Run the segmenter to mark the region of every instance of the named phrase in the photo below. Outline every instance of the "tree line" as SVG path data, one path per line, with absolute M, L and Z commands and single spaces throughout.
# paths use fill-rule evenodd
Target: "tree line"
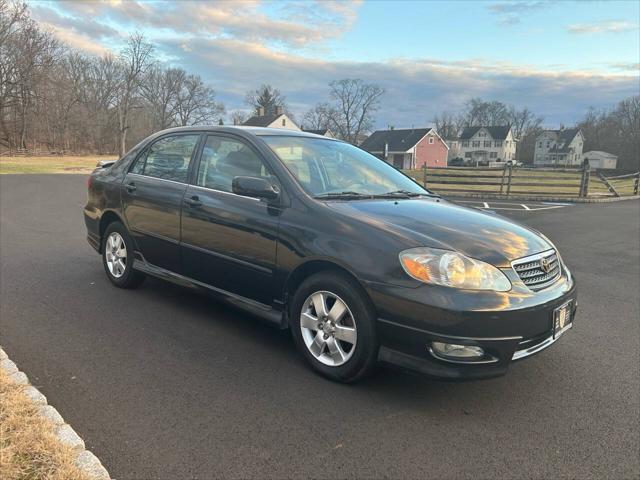
M 131 35 L 121 53 L 100 56 L 86 55 L 70 49 L 37 24 L 30 16 L 25 4 L 0 0 L 0 147 L 11 150 L 41 149 L 51 151 L 110 153 L 122 154 L 133 144 L 152 132 L 173 126 L 180 126 L 219 122 L 225 113 L 224 105 L 216 100 L 216 92 L 199 76 L 178 68 L 164 66 L 155 59 L 153 46 L 138 34 Z
M 161 63 L 154 57 L 154 47 L 139 34 L 132 34 L 118 54 L 88 55 L 71 49 L 37 24 L 30 16 L 26 5 L 13 0 L 0 0 L 0 150 L 27 150 L 66 151 L 75 153 L 122 154 L 130 147 L 153 132 L 174 126 L 223 123 L 241 124 L 261 107 L 268 116 L 274 114 L 277 106 L 295 120 L 285 97 L 278 88 L 265 84 L 245 95 L 244 102 L 249 110 L 235 110 L 226 115 L 225 106 L 217 100 L 215 90 L 198 75 Z M 348 78 L 331 81 L 328 86 L 326 101 L 319 102 L 303 114 L 300 124 L 307 129 L 329 129 L 339 138 L 358 145 L 373 129 L 385 90 L 382 86 L 359 79 Z M 510 125 L 518 141 L 517 159 L 532 163 L 536 138 L 543 130 L 544 117 L 533 112 L 528 107 L 520 108 L 501 102 L 470 98 L 458 112 L 445 111 L 434 116 L 430 122 L 444 139 L 458 138 L 465 127 L 485 125 Z M 585 136 L 585 150 L 602 150 L 618 155 L 620 168 L 638 168 L 640 163 L 640 95 L 623 100 L 611 110 L 589 110 L 578 124 Z

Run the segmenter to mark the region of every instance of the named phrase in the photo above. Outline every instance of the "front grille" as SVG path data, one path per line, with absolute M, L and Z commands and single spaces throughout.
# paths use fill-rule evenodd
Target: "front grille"
M 554 283 L 560 277 L 561 271 L 561 266 L 555 250 L 548 251 L 519 259 L 512 262 L 512 266 L 524 284 L 531 290 L 536 291 L 540 290 Z M 549 266 L 546 271 L 543 267 L 545 263 Z

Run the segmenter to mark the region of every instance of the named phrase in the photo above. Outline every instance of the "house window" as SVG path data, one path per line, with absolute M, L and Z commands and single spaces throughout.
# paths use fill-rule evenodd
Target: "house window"
M 480 141 L 473 141 L 472 144 L 473 147 L 480 147 Z
M 286 126 L 286 119 L 283 118 L 282 121 L 282 126 Z
M 539 142 L 539 148 L 542 148 L 543 144 L 543 142 Z
M 463 141 L 462 143 L 462 147 L 469 147 L 469 142 L 467 141 Z
M 491 141 L 489 140 L 485 140 L 484 143 L 484 147 L 491 147 Z
M 495 147 L 502 147 L 502 141 L 495 141 Z
M 429 137 L 429 144 L 433 144 L 434 143 L 434 139 L 433 137 Z
M 472 158 L 472 153 L 470 152 L 465 152 L 465 158 Z
M 497 158 L 497 152 L 490 152 L 490 158 L 494 158 L 493 159 Z

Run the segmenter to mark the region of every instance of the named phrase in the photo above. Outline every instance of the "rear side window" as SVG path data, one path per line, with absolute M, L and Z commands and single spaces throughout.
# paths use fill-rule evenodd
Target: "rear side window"
M 198 143 L 199 135 L 195 135 L 177 135 L 163 138 L 153 143 L 146 153 L 141 156 L 131 170 L 132 173 L 179 182 L 187 183 L 188 168 L 194 151 Z

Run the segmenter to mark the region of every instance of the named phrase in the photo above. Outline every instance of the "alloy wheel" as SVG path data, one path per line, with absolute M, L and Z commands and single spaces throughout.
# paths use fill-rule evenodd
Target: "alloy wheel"
M 357 335 L 355 319 L 346 303 L 335 294 L 327 291 L 319 291 L 310 295 L 303 304 L 300 320 L 300 326 L 304 343 L 311 354 L 320 362 L 329 366 L 339 366 L 345 364 L 352 356 L 355 350 Z
M 111 275 L 116 278 L 120 278 L 125 272 L 127 260 L 127 252 L 125 243 L 123 237 L 117 232 L 112 232 L 107 239 L 105 246 L 105 257 L 108 269 Z

